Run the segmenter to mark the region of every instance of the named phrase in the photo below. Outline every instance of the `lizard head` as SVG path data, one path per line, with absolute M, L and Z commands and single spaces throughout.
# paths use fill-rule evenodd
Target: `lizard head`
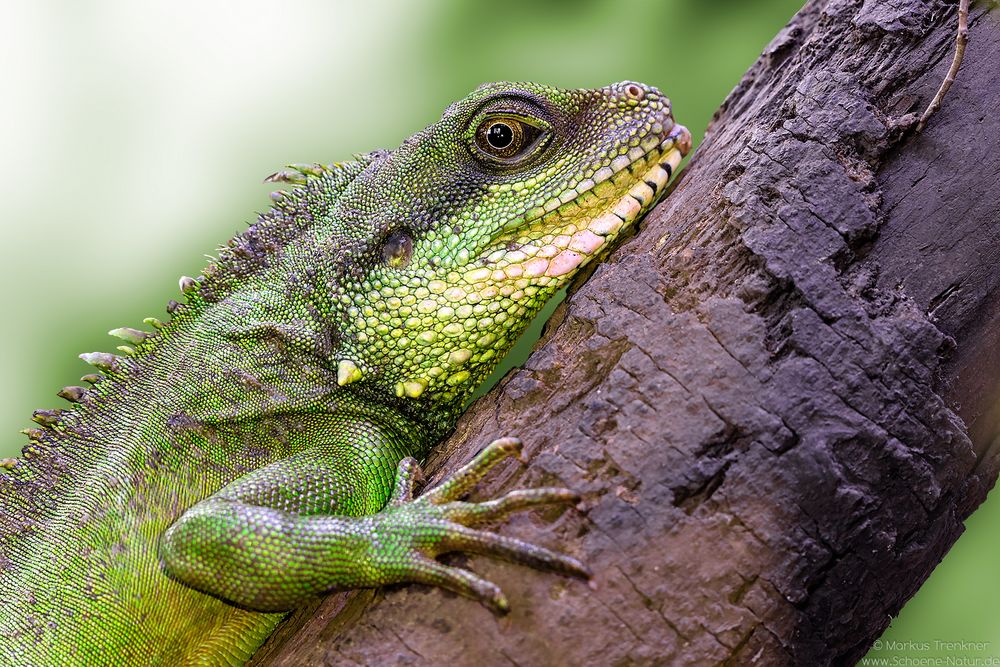
M 674 123 L 668 99 L 655 88 L 628 81 L 597 89 L 565 90 L 535 84 L 502 82 L 484 85 L 446 110 L 439 121 L 405 141 L 397 150 L 374 156 L 365 171 L 348 186 L 338 204 L 338 215 L 364 243 L 364 261 L 348 263 L 361 268 L 345 276 L 344 317 L 346 327 L 340 382 L 347 383 L 373 372 L 400 397 L 454 400 L 473 390 L 515 341 L 537 311 L 585 265 L 600 257 L 656 200 L 691 143 L 689 130 Z

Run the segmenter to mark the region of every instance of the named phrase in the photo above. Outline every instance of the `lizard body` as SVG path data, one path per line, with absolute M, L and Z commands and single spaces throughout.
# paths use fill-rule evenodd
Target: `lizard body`
M 227 245 L 199 279 L 181 278 L 184 304 L 170 303 L 167 323 L 151 319 L 152 333 L 125 328 L 111 332 L 126 342 L 121 355 L 80 355 L 99 369 L 92 388 L 67 387 L 59 394 L 74 404 L 69 410 L 37 411 L 22 458 L 6 461 L 0 480 L 0 663 L 21 665 L 190 663 L 242 664 L 291 608 L 327 591 L 411 581 L 444 586 L 503 612 L 508 602 L 493 584 L 434 559 L 449 550 L 484 553 L 584 577 L 587 569 L 573 558 L 474 528 L 533 505 L 574 501 L 566 489 L 532 489 L 475 505 L 457 500 L 494 464 L 519 450 L 516 440 L 498 440 L 443 484 L 414 500 L 412 492 L 419 460 L 452 429 L 467 400 L 545 302 L 650 208 L 690 145 L 690 134 L 672 120 L 668 99 L 651 87 L 626 82 L 594 90 L 562 90 L 533 84 L 489 83 L 448 108 L 440 121 L 409 138 L 396 150 L 371 153 L 339 165 L 299 167 L 270 177 L 297 186 L 274 196 L 274 207 Z

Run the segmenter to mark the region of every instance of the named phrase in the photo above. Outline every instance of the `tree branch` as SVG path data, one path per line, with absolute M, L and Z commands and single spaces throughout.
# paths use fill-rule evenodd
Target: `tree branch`
M 943 109 L 922 134 L 906 133 L 896 119 L 935 94 L 950 50 L 957 4 L 940 0 L 812 0 L 779 34 L 726 100 L 676 190 L 649 216 L 640 234 L 625 245 L 561 306 L 531 359 L 472 408 L 429 464 L 437 480 L 498 435 L 518 435 L 525 441 L 528 466 L 509 465 L 479 492 L 485 496 L 518 486 L 566 485 L 584 493 L 583 509 L 517 516 L 501 530 L 579 556 L 595 570 L 594 586 L 477 557 L 469 565 L 502 586 L 514 609 L 505 619 L 441 591 L 413 586 L 336 596 L 294 615 L 256 658 L 259 664 L 665 664 L 843 664 L 859 659 L 961 533 L 964 521 L 996 479 L 1000 350 L 1000 194 L 995 187 L 1000 170 L 1000 90 L 995 63 L 1000 61 L 998 17 L 978 8 L 969 18 L 972 48 Z
M 956 35 L 956 45 L 952 63 L 940 87 L 931 102 L 922 114 L 916 127 L 917 132 L 922 131 L 930 117 L 940 109 L 942 100 L 954 82 L 963 59 L 968 39 L 968 26 L 969 0 L 961 0 L 958 12 L 958 29 Z

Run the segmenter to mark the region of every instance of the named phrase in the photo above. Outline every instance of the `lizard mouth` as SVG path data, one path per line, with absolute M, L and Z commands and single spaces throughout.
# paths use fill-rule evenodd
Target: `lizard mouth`
M 683 125 L 674 124 L 666 135 L 652 136 L 624 155 L 620 155 L 572 189 L 528 213 L 516 222 L 507 226 L 513 232 L 498 239 L 502 247 L 484 259 L 508 279 L 558 277 L 571 273 L 598 254 L 657 201 L 683 157 L 691 150 L 691 134 Z

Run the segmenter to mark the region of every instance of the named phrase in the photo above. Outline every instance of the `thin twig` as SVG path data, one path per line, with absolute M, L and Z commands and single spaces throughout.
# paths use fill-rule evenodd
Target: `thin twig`
M 968 40 L 968 17 L 970 0 L 960 0 L 958 13 L 959 25 L 958 32 L 956 36 L 956 46 L 953 60 L 948 72 L 936 94 L 921 116 L 916 127 L 917 132 L 921 132 L 930 117 L 940 109 L 943 98 L 954 82 L 959 69 L 961 65 Z

